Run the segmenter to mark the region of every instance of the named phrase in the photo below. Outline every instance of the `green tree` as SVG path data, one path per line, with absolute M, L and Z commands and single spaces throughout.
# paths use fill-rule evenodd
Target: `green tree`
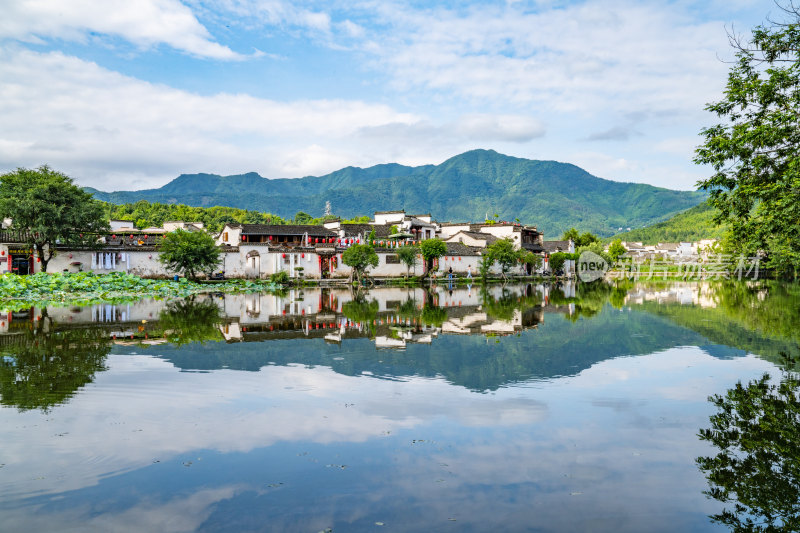
M 800 105 L 800 12 L 791 1 L 783 9 L 788 20 L 756 26 L 748 43 L 743 43 L 741 37 L 731 36 L 737 60 L 732 64 L 723 98 L 719 101 L 708 105 L 706 109 L 716 114 L 721 123 L 702 130 L 704 143 L 696 149 L 694 162 L 713 166 L 713 176 L 698 182 L 699 187 L 710 192 L 709 203 L 720 211 L 715 221 L 728 223 L 734 253 L 752 256 L 763 250 L 767 255 L 767 265 L 786 275 L 797 274 L 800 264 L 800 208 L 798 193 L 800 188 Z
M 361 284 L 362 278 L 368 268 L 378 266 L 379 260 L 374 248 L 369 244 L 355 244 L 346 249 L 342 255 L 342 262 L 353 269 L 353 272 L 359 284 Z
M 520 261 L 521 257 L 520 253 L 514 249 L 514 245 L 511 239 L 499 239 L 485 248 L 482 253 L 482 260 L 490 266 L 495 262 L 500 265 L 502 274 L 504 278 L 514 265 Z
M 108 223 L 101 203 L 73 183 L 67 175 L 53 170 L 45 165 L 33 170 L 21 168 L 0 176 L 0 218 L 11 218 L 13 229 L 21 232 L 21 240 L 35 249 L 43 271 L 47 272 L 47 265 L 56 252 L 56 244 L 79 246 L 93 245 L 97 240 L 98 234 L 108 230 Z
M 581 235 L 576 228 L 572 227 L 563 234 L 561 240 L 572 240 L 576 247 L 581 246 L 587 246 L 595 242 L 600 242 L 599 237 L 589 232 L 585 232 Z
M 446 244 L 441 240 L 437 238 L 432 239 L 428 239 L 421 241 L 419 249 L 425 263 L 426 270 L 424 276 L 429 276 L 433 268 L 433 261 L 438 258 L 446 254 L 447 250 Z
M 627 252 L 627 250 L 622 244 L 621 239 L 615 239 L 609 246 L 608 253 L 613 263 L 617 261 L 621 255 Z
M 408 277 L 410 273 L 410 269 L 416 265 L 417 261 L 417 256 L 420 250 L 415 246 L 403 246 L 397 249 L 397 254 L 399 259 L 407 268 L 407 273 L 406 277 Z
M 218 326 L 222 321 L 222 315 L 219 306 L 210 300 L 204 300 L 198 301 L 193 295 L 192 297 L 172 302 L 160 312 L 157 326 L 165 331 L 165 337 L 170 343 L 179 346 L 194 342 L 217 341 L 225 340 Z
M 800 530 L 800 382 L 796 373 L 784 371 L 780 383 L 773 383 L 768 374 L 745 385 L 739 382 L 723 396 L 715 395 L 708 399 L 717 407 L 717 413 L 710 417 L 711 428 L 700 430 L 699 437 L 719 449 L 715 456 L 699 457 L 697 463 L 708 479 L 709 489 L 705 494 L 721 502 L 733 506 L 711 517 L 714 521 L 725 525 L 738 532 L 795 532 Z
M 184 272 L 191 279 L 196 280 L 198 272 L 209 272 L 216 268 L 221 261 L 221 251 L 211 236 L 204 232 L 198 231 L 192 232 L 179 229 L 165 235 L 158 247 L 160 254 L 159 260 L 168 269 L 177 273 Z

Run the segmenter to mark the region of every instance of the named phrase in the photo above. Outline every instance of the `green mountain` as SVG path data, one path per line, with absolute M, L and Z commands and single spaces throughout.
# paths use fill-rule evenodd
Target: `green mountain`
M 713 219 L 718 211 L 707 203 L 703 202 L 662 222 L 615 235 L 612 239 L 619 238 L 624 241 L 642 242 L 643 244 L 650 245 L 660 242 L 693 242 L 703 239 L 721 239 L 728 228 L 724 225 L 717 225 Z
M 454 157 L 438 165 L 411 167 L 395 164 L 379 165 L 365 169 L 349 167 L 324 176 L 293 179 L 265 179 L 255 173 L 222 177 L 212 174 L 184 174 L 159 189 L 107 193 L 88 188 L 98 199 L 116 204 L 131 203 L 143 199 L 151 202 L 180 203 L 192 206 L 222 205 L 273 213 L 288 219 L 300 210 L 319 217 L 329 201 L 335 214 L 347 218 L 379 211 L 404 209 L 409 213 L 431 213 L 440 221 L 478 221 L 497 213 L 501 219 L 512 220 L 518 218 L 525 223 L 537 225 L 549 239 L 555 238 L 571 227 L 605 236 L 611 235 L 619 227 L 638 227 L 660 221 L 701 202 L 707 196 L 699 192 L 670 190 L 642 184 L 616 182 L 596 177 L 574 165 L 552 161 L 540 161 L 511 157 L 489 150 L 474 150 Z

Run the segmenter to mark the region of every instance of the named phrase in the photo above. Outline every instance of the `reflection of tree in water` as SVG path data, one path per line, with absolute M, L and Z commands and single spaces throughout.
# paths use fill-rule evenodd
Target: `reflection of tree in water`
M 224 339 L 218 327 L 222 320 L 220 309 L 212 300 L 197 300 L 193 297 L 170 303 L 165 309 L 160 312 L 158 323 L 158 327 L 163 329 L 165 338 L 171 343 L 179 346 L 192 342 L 217 341 Z
M 550 303 L 556 305 L 561 305 L 574 304 L 574 312 L 567 317 L 573 322 L 576 322 L 580 317 L 589 318 L 596 316 L 600 312 L 611 297 L 615 297 L 614 303 L 619 303 L 620 291 L 614 292 L 614 286 L 608 284 L 601 281 L 586 283 L 578 283 L 576 287 L 576 297 L 572 298 L 566 298 L 560 290 L 556 288 L 550 292 Z
M 488 288 L 484 286 L 481 290 L 481 300 L 482 310 L 489 316 L 499 320 L 510 321 L 514 316 L 515 311 L 522 311 L 528 308 L 541 304 L 541 295 L 530 286 L 527 286 L 523 294 L 513 292 L 503 287 L 499 296 L 494 296 L 489 293 Z
M 784 371 L 780 383 L 771 383 L 769 374 L 744 386 L 740 382 L 723 396 L 715 395 L 709 399 L 719 411 L 710 417 L 711 428 L 700 430 L 699 437 L 713 444 L 719 451 L 714 457 L 698 457 L 697 464 L 706 475 L 710 487 L 706 494 L 719 501 L 732 506 L 710 517 L 716 522 L 726 525 L 736 532 L 779 532 L 800 531 L 800 382 L 797 372 Z
M 38 409 L 48 410 L 54 406 L 66 402 L 80 388 L 93 381 L 95 373 L 106 370 L 105 361 L 111 346 L 111 340 L 107 333 L 97 328 L 88 328 L 53 331 L 49 328 L 42 328 L 25 332 L 15 345 L 4 348 L 0 354 L 0 402 L 4 405 L 15 406 L 21 410 Z

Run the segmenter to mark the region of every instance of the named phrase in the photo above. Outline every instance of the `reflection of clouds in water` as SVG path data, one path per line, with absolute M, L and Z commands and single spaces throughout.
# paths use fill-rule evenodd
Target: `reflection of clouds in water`
M 201 490 L 186 497 L 176 497 L 167 501 L 154 501 L 146 497 L 129 509 L 116 513 L 109 512 L 100 514 L 89 506 L 81 506 L 60 512 L 45 514 L 31 513 L 31 509 L 23 508 L 19 509 L 3 510 L 3 522 L 2 527 L 4 531 L 65 531 L 74 530 L 83 533 L 134 533 L 138 532 L 185 533 L 197 531 L 214 510 L 214 505 L 221 501 L 234 497 L 237 490 L 233 487 L 222 487 L 213 489 Z
M 203 463 L 234 466 L 226 475 L 189 481 L 203 488 L 187 499 L 173 498 L 163 504 L 141 502 L 117 515 L 110 509 L 95 516 L 86 508 L 58 512 L 48 523 L 87 523 L 86 531 L 113 531 L 135 518 L 149 530 L 190 531 L 227 520 L 240 520 L 247 531 L 286 531 L 324 524 L 386 521 L 405 531 L 434 530 L 453 516 L 462 530 L 559 530 L 672 531 L 686 528 L 717 507 L 700 496 L 706 484 L 692 460 L 707 450 L 693 435 L 707 419 L 705 396 L 709 390 L 723 390 L 743 375 L 760 373 L 769 364 L 753 358 L 719 361 L 690 348 L 680 348 L 645 357 L 604 361 L 574 376 L 529 388 L 507 388 L 481 395 L 436 379 L 385 380 L 339 375 L 327 368 L 268 367 L 259 372 L 218 371 L 211 373 L 181 373 L 163 360 L 142 356 L 111 356 L 108 371 L 70 402 L 49 415 L 0 410 L 0 426 L 8 436 L 0 453 L 6 494 L 44 490 L 62 491 L 91 486 L 113 472 L 123 484 L 126 472 L 149 465 L 154 459 L 177 462 L 196 449 L 245 453 L 280 442 L 334 444 L 330 453 L 348 452 L 348 469 L 327 481 L 335 484 L 335 493 L 325 493 L 314 477 L 334 473 L 320 462 L 301 470 L 292 462 L 286 484 L 315 500 L 312 509 L 306 499 L 278 500 L 278 494 L 240 485 L 241 472 L 226 454 Z M 679 399 L 660 394 L 709 375 L 714 375 L 712 386 Z M 636 379 L 605 380 L 624 365 Z M 13 426 L 3 423 L 4 414 L 17 417 Z M 13 523 L 30 525 L 13 510 Z M 222 488 L 206 490 L 214 482 Z
M 36 412 L 18 413 L 7 409 L 6 414 L 28 420 L 29 424 L 4 425 L 5 444 L 0 454 L 5 482 L 2 493 L 21 494 L 40 489 L 42 482 L 31 483 L 31 477 L 65 477 L 57 486 L 49 485 L 47 490 L 70 490 L 97 483 L 98 477 L 110 472 L 121 473 L 158 461 L 166 461 L 190 450 L 209 449 L 222 452 L 246 452 L 283 441 L 302 441 L 326 444 L 337 442 L 363 442 L 389 431 L 394 432 L 440 419 L 471 427 L 533 423 L 543 417 L 547 409 L 541 402 L 519 397 L 502 398 L 474 394 L 435 379 L 412 379 L 400 382 L 345 376 L 323 367 L 311 369 L 298 366 L 268 367 L 257 373 L 219 371 L 212 373 L 181 373 L 163 360 L 144 356 L 110 356 L 108 363 L 111 370 L 97 376 L 96 382 L 50 416 Z M 31 465 L 35 465 L 36 475 L 31 474 Z

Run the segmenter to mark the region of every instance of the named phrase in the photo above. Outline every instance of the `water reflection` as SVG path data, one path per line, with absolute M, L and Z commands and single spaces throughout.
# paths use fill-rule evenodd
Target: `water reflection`
M 376 531 L 448 531 L 720 531 L 707 517 L 721 512 L 722 504 L 701 495 L 707 482 L 692 461 L 710 451 L 695 435 L 712 413 L 706 398 L 774 368 L 770 362 L 748 355 L 748 346 L 777 347 L 791 343 L 795 333 L 766 331 L 754 311 L 781 320 L 768 306 L 792 304 L 795 292 L 790 286 L 592 285 L 520 285 L 423 289 L 385 288 L 354 296 L 350 291 L 307 289 L 272 295 L 207 295 L 194 300 L 37 310 L 0 317 L 3 370 L 0 446 L 0 530 L 19 531 Z M 73 347 L 86 356 L 51 367 L 61 350 Z M 49 343 L 54 349 L 27 356 L 28 344 Z M 62 396 L 48 396 L 43 384 L 58 381 Z M 731 308 L 733 304 L 749 306 L 746 314 Z
M 105 354 L 159 349 L 157 355 L 184 370 L 214 370 L 223 368 L 256 371 L 267 365 L 323 365 L 346 374 L 401 379 L 411 376 L 444 376 L 451 382 L 476 391 L 494 390 L 511 383 L 576 374 L 598 362 L 617 356 L 643 354 L 683 345 L 698 345 L 715 357 L 739 357 L 751 352 L 775 361 L 780 353 L 797 353 L 800 294 L 795 286 L 773 283 L 710 283 L 637 284 L 622 282 L 615 284 L 514 285 L 481 287 L 383 288 L 357 293 L 344 289 L 296 289 L 277 294 L 204 295 L 183 300 L 91 305 L 87 307 L 36 309 L 4 316 L 0 331 L 2 403 L 26 409 L 46 408 L 66 400 L 102 370 Z M 381 352 L 358 350 L 339 353 L 318 344 L 337 345 L 367 338 Z M 519 340 L 519 334 L 536 329 L 535 337 Z M 455 342 L 450 339 L 455 334 L 469 337 Z M 219 343 L 244 345 L 222 349 Z M 434 351 L 419 351 L 438 342 Z M 451 349 L 457 344 L 469 349 Z
M 735 532 L 800 531 L 800 375 L 783 369 L 780 382 L 773 382 L 767 374 L 744 385 L 740 381 L 723 395 L 715 395 L 709 398 L 718 411 L 710 417 L 711 427 L 700 430 L 700 438 L 712 444 L 717 450 L 716 455 L 697 458 L 697 464 L 707 477 L 710 488 L 705 493 L 712 498 L 728 505 L 724 510 L 711 516 L 714 521 L 725 525 Z M 786 366 L 795 365 L 796 361 L 787 362 Z

